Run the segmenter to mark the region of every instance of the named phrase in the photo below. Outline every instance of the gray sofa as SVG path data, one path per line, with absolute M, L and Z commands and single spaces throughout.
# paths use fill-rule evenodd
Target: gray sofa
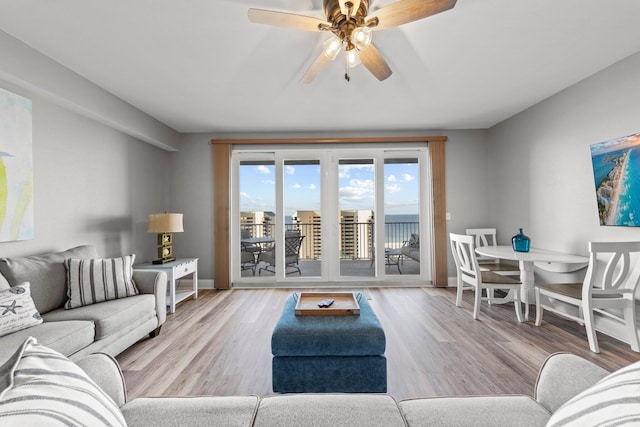
M 68 258 L 87 259 L 99 258 L 95 247 L 87 245 L 74 248 L 61 252 L 54 252 L 36 256 L 9 258 L 0 258 L 0 289 L 27 281 L 31 284 L 31 296 L 39 313 L 43 319 L 43 323 L 0 337 L 0 364 L 7 360 L 29 335 L 37 338 L 38 342 L 74 359 L 96 352 L 100 352 L 115 356 L 146 336 L 155 336 L 166 319 L 166 294 L 167 278 L 164 272 L 134 270 L 133 278 L 140 294 L 67 310 L 62 307 L 67 299 L 66 270 L 63 261 Z
M 544 426 L 554 412 L 572 397 L 589 388 L 609 373 L 605 370 L 575 355 L 560 353 L 549 356 L 540 370 L 533 396 L 515 395 L 410 399 L 397 402 L 390 396 L 382 394 L 296 394 L 261 397 L 253 396 L 205 397 L 169 397 L 139 398 L 127 402 L 125 385 L 118 363 L 108 355 L 96 354 L 78 360 L 77 364 L 105 391 L 109 394 L 120 408 L 129 426 L 199 426 L 204 425 L 237 426 L 380 426 Z

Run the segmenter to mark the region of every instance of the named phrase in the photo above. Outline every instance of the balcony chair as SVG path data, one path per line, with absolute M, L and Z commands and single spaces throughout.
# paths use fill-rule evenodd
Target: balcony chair
M 520 275 L 520 269 L 518 265 L 503 263 L 498 259 L 489 257 L 477 256 L 478 262 L 482 270 L 487 270 L 499 273 L 505 275 Z M 475 247 L 490 246 L 497 246 L 496 229 L 494 228 L 475 228 L 473 229 L 466 229 L 465 233 L 475 237 Z
M 288 274 L 296 272 L 301 275 L 301 271 L 298 265 L 300 249 L 305 236 L 301 236 L 299 232 L 289 231 L 285 233 L 284 241 L 285 257 L 285 270 L 289 268 L 294 270 L 284 273 Z M 264 262 L 268 265 L 259 269 L 259 275 L 265 270 L 275 274 L 276 257 L 277 245 L 274 245 L 271 249 L 258 253 L 258 263 Z
M 242 242 L 243 246 L 243 250 L 245 250 L 249 252 L 252 252 L 257 258 L 257 255 L 262 249 L 260 245 L 250 243 Z M 241 240 L 246 239 L 250 239 L 252 236 L 251 231 L 246 229 L 242 229 L 241 232 Z
M 541 326 L 544 309 L 584 325 L 591 352 L 599 353 L 596 331 L 613 337 L 629 344 L 634 351 L 640 352 L 640 330 L 636 310 L 640 310 L 640 303 L 635 296 L 640 280 L 640 242 L 589 242 L 590 261 L 583 283 L 559 284 L 541 284 L 535 286 L 536 300 L 536 315 L 535 326 Z M 635 263 L 632 267 L 632 258 Z
M 254 276 L 255 276 L 255 271 L 257 264 L 257 260 L 255 252 L 249 249 L 247 244 L 241 242 L 241 271 L 251 269 Z
M 450 238 L 451 248 L 456 266 L 457 274 L 457 287 L 456 306 L 460 307 L 462 304 L 462 297 L 464 289 L 470 289 L 474 290 L 475 294 L 473 318 L 478 319 L 483 288 L 490 296 L 495 289 L 508 291 L 508 294 L 512 294 L 516 315 L 519 322 L 523 322 L 520 300 L 520 294 L 521 282 L 507 276 L 501 275 L 491 271 L 481 271 L 475 252 L 475 240 L 474 236 L 450 233 Z M 507 298 L 492 298 L 491 302 L 496 303 L 507 302 L 511 300 Z

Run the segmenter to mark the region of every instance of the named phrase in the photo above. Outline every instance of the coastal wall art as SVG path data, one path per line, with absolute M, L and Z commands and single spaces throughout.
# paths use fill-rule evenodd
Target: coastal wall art
M 619 226 L 640 226 L 640 132 L 591 145 L 591 153 L 600 225 Z
M 34 218 L 33 207 L 33 171 L 32 148 L 32 103 L 29 99 L 0 88 L 0 242 L 32 239 L 34 234 L 33 227 Z

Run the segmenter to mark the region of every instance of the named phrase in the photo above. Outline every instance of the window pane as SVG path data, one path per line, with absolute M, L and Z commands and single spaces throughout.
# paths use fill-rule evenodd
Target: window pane
M 384 172 L 385 189 L 384 194 L 385 224 L 385 261 L 387 274 L 420 275 L 419 210 L 420 206 L 419 177 L 419 164 L 417 158 L 396 158 L 394 159 L 385 159 Z
M 252 276 L 257 273 L 262 274 L 273 275 L 275 271 L 275 250 L 273 252 L 275 231 L 275 166 L 273 161 L 241 161 L 239 169 L 240 208 L 240 247 L 241 273 L 243 277 Z
M 322 241 L 321 186 L 321 179 L 320 162 L 316 160 L 286 160 L 284 164 L 283 178 L 284 188 L 285 238 L 285 248 L 288 248 L 290 253 L 286 253 L 287 275 L 296 275 L 300 272 L 300 276 L 313 277 L 321 277 L 321 245 Z M 302 240 L 299 249 L 295 252 L 294 240 L 298 235 Z
M 339 200 L 338 206 L 339 212 L 339 230 L 338 249 L 340 256 L 340 276 L 360 276 L 371 277 L 375 276 L 374 259 L 374 240 L 375 180 L 375 167 L 373 159 L 341 159 L 338 166 Z

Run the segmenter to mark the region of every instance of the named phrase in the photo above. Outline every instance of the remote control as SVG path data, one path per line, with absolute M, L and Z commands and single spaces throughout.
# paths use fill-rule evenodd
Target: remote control
M 325 308 L 329 307 L 334 303 L 334 299 L 326 299 L 318 303 L 318 307 Z

